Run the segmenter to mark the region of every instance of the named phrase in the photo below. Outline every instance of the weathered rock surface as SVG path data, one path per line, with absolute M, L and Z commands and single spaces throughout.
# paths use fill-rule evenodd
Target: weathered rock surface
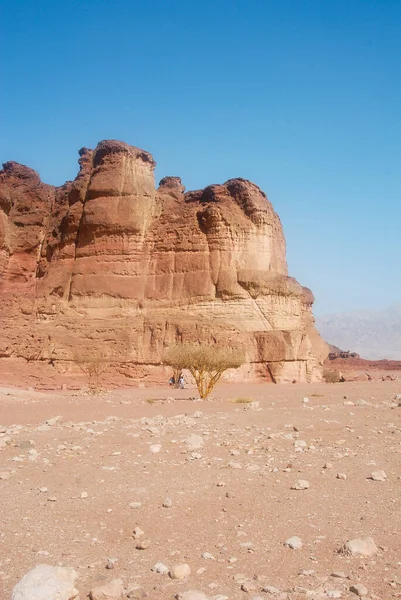
M 89 595 L 90 600 L 118 600 L 123 597 L 124 589 L 123 581 L 120 579 L 115 579 L 110 582 L 92 589 Z
M 372 537 L 368 536 L 363 538 L 358 538 L 347 541 L 344 545 L 340 550 L 340 553 L 347 555 L 360 556 L 370 557 L 374 555 L 379 551 Z
M 12 596 L 12 600 L 71 600 L 78 599 L 79 595 L 78 591 L 75 587 L 75 583 L 78 577 L 77 573 L 72 568 L 62 567 L 54 567 L 47 565 L 38 565 L 26 574 L 13 589 Z
M 49 382 L 62 379 L 77 371 L 74 360 L 98 347 L 112 363 L 111 371 L 129 378 L 140 377 L 155 381 L 166 376 L 160 365 L 164 348 L 177 341 L 201 340 L 241 346 L 245 349 L 247 364 L 234 376 L 278 381 L 315 381 L 320 379 L 327 348 L 314 327 L 312 311 L 313 294 L 287 275 L 284 237 L 280 220 L 263 192 L 251 182 L 240 179 L 186 193 L 179 177 L 165 177 L 155 190 L 153 173 L 155 162 L 150 154 L 121 142 L 103 140 L 95 150 L 80 149 L 80 173 L 75 180 L 57 188 L 42 183 L 37 173 L 17 163 L 6 163 L 0 177 L 0 323 L 2 330 L 0 353 L 0 371 L 5 379 L 14 372 L 33 382 L 45 374 Z

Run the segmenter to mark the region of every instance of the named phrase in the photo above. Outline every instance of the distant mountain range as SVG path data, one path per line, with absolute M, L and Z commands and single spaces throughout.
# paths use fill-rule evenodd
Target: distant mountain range
M 401 360 L 401 303 L 382 311 L 356 311 L 316 318 L 316 325 L 322 336 L 328 343 L 337 346 L 343 350 L 348 350 L 359 353 L 362 358 L 374 360 L 384 359 Z

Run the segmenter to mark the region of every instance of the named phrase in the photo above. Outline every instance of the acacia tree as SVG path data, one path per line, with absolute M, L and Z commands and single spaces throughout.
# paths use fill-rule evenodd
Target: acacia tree
M 92 353 L 75 351 L 74 354 L 74 362 L 85 375 L 87 379 L 89 393 L 95 395 L 101 392 L 101 385 L 100 380 L 102 375 L 108 368 L 110 363 L 108 358 L 100 353 L 92 350 Z
M 206 399 L 225 371 L 230 368 L 237 368 L 241 366 L 245 359 L 244 354 L 240 351 L 213 346 L 189 344 L 177 344 L 167 349 L 164 356 L 164 362 L 173 368 L 175 372 L 179 372 L 185 369 L 189 370 L 194 378 L 199 394 L 202 399 Z

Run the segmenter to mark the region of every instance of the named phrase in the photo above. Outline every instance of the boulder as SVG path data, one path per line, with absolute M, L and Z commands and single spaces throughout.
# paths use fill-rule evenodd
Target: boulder
M 13 590 L 11 600 L 79 600 L 79 594 L 75 586 L 78 575 L 74 569 L 68 567 L 64 567 L 44 565 L 38 565 L 27 573 L 15 586 Z

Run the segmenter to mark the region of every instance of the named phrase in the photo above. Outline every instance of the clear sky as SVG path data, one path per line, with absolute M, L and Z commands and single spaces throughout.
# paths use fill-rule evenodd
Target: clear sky
M 94 147 L 100 139 L 117 138 L 152 152 L 158 164 L 155 176 L 180 175 L 188 190 L 240 176 L 256 182 L 267 194 L 281 218 L 286 233 L 290 274 L 315 291 L 317 315 L 361 308 L 381 308 L 401 301 L 401 1 L 393 0 L 0 0 L 2 11 L 0 161 L 16 160 L 38 170 L 44 181 L 58 185 L 77 174 L 77 150 L 83 146 Z

